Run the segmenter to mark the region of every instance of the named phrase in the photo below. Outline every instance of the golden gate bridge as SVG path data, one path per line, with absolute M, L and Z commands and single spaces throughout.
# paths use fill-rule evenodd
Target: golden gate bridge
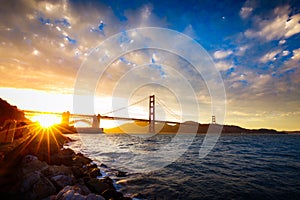
M 154 95 L 151 95 L 128 105 L 105 113 L 95 115 L 87 114 L 73 114 L 68 111 L 63 113 L 57 112 L 48 112 L 28 110 L 22 110 L 27 116 L 42 115 L 56 115 L 61 116 L 62 120 L 61 119 L 61 124 L 66 126 L 73 125 L 78 122 L 84 122 L 90 126 L 95 129 L 100 129 L 100 123 L 101 119 L 108 120 L 123 120 L 134 121 L 149 122 L 149 132 L 154 134 L 155 130 L 155 123 L 167 123 L 178 124 L 181 120 L 181 116 L 177 114 L 167 107 L 165 103 Z M 140 118 L 115 116 L 110 116 L 110 114 L 115 113 L 119 111 L 127 109 L 131 107 L 141 103 L 147 100 L 149 101 L 148 107 L 149 113 L 149 119 Z M 176 119 L 176 121 L 161 120 L 157 120 L 155 116 L 155 108 L 156 102 L 168 113 Z

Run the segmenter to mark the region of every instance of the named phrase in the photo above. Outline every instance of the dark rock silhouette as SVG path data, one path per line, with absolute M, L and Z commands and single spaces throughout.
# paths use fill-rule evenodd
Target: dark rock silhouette
M 23 200 L 56 199 L 64 200 L 71 199 L 96 199 L 98 200 L 111 199 L 119 200 L 124 199 L 132 199 L 123 196 L 123 194 L 117 191 L 113 184 L 113 180 L 107 177 L 103 177 L 97 165 L 92 163 L 92 160 L 80 153 L 76 153 L 71 149 L 63 149 L 64 144 L 71 141 L 68 137 L 67 138 L 57 126 L 50 129 L 43 129 L 32 123 L 24 126 L 28 128 L 26 135 L 22 134 L 18 136 L 19 138 L 9 143 L 0 143 L 0 193 L 1 199 L 25 199 Z M 9 120 L 26 120 L 23 113 L 15 107 L 10 105 L 1 99 L 0 104 L 2 121 Z
M 12 106 L 6 101 L 0 98 L 0 126 L 2 126 L 2 125 L 5 121 L 10 119 L 13 120 L 28 121 L 25 117 L 24 113 L 17 108 L 16 106 Z

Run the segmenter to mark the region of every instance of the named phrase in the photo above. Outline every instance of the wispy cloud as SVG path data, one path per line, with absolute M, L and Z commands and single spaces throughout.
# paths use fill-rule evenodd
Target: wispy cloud
M 267 62 L 276 60 L 276 56 L 281 52 L 282 52 L 282 51 L 278 49 L 279 50 L 275 50 L 267 53 L 262 57 L 258 60 L 263 63 L 267 63 Z
M 240 10 L 239 14 L 241 18 L 245 19 L 249 17 L 252 13 L 254 9 L 256 6 L 256 2 L 252 0 L 247 0 L 244 4 L 242 8 Z
M 231 55 L 233 52 L 232 50 L 219 50 L 215 52 L 214 53 L 213 55 L 215 59 L 222 59 L 227 57 Z
M 94 7 L 92 4 L 76 4 L 76 2 L 64 1 L 40 1 L 30 0 L 28 1 L 23 0 L 19 1 L 6 1 L 1 4 L 5 8 L 1 14 L 0 29 L 0 40 L 3 41 L 0 45 L 1 57 L 13 58 L 23 62 L 16 63 L 12 61 L 8 62 L 1 61 L 1 71 L 4 76 L 0 81 L 2 87 L 19 87 L 36 88 L 50 90 L 56 90 L 57 87 L 70 88 L 65 91 L 70 91 L 73 86 L 77 71 L 84 60 L 96 45 L 110 36 L 121 31 L 138 26 L 147 26 L 153 24 L 163 24 L 164 22 L 152 13 L 152 6 L 147 4 L 136 10 L 127 11 L 125 14 L 128 19 L 125 23 L 116 16 L 111 8 L 98 2 Z M 25 81 L 30 77 L 35 77 L 38 72 L 39 81 Z M 26 68 L 21 74 L 18 69 Z M 28 63 L 31 67 L 25 66 L 22 63 Z M 15 81 L 10 81 L 13 76 Z M 23 80 L 26 84 L 20 84 Z M 50 74 L 53 74 L 50 81 Z M 59 83 L 66 82 L 63 84 Z
M 253 10 L 253 8 L 251 7 L 242 7 L 240 11 L 240 15 L 242 18 L 246 18 L 250 16 Z
M 294 60 L 298 60 L 299 62 L 300 58 L 300 48 L 293 50 L 293 55 L 292 59 Z
M 274 9 L 267 19 L 263 17 L 258 16 L 254 17 L 253 28 L 246 31 L 245 34 L 248 38 L 259 38 L 263 39 L 267 41 L 275 40 L 284 38 L 288 38 L 298 33 L 300 33 L 300 23 L 299 25 L 300 14 L 291 15 L 291 13 L 290 6 L 286 5 L 287 6 L 278 7 Z
M 215 62 L 215 65 L 217 69 L 221 71 L 225 71 L 231 68 L 232 67 L 234 66 L 230 63 L 223 61 L 218 61 L 220 62 Z

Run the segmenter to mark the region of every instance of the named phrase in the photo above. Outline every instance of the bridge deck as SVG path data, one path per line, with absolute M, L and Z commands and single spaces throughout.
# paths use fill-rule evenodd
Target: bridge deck
M 111 120 L 119 120 L 132 121 L 136 121 L 149 122 L 149 119 L 133 118 L 125 117 L 121 117 L 105 116 L 101 116 L 100 114 L 100 118 L 102 119 Z M 24 113 L 29 114 L 37 114 L 54 115 L 61 115 L 64 113 L 55 112 L 51 112 L 37 111 L 27 110 L 23 110 Z M 92 118 L 96 115 L 80 114 L 71 114 L 70 112 L 70 117 L 79 117 L 88 118 Z M 153 120 L 156 122 L 165 123 L 179 123 L 181 122 L 173 121 L 157 120 Z

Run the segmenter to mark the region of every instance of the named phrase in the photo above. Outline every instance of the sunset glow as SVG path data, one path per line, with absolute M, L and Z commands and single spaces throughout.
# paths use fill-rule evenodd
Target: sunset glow
M 180 199 L 188 200 L 193 199 L 246 199 L 251 200 L 266 199 L 279 200 L 300 198 L 300 9 L 300 0 L 99 0 L 0 0 L 0 199 L 117 199 L 163 199 L 167 200 Z
M 225 124 L 234 124 L 249 128 L 271 128 L 279 130 L 299 130 L 300 110 L 300 66 L 300 47 L 299 3 L 295 1 L 267 1 L 249 1 L 186 1 L 182 7 L 180 3 L 164 4 L 158 1 L 133 1 L 125 3 L 104 0 L 86 4 L 75 1 L 23 1 L 6 1 L 2 3 L 3 10 L 0 14 L 0 57 L 0 91 L 1 97 L 21 109 L 56 112 L 73 111 L 73 102 L 74 86 L 80 68 L 96 46 L 116 34 L 122 33 L 117 46 L 107 47 L 112 53 L 136 41 L 129 40 L 128 30 L 133 28 L 158 27 L 177 31 L 190 37 L 205 49 L 213 61 L 223 80 L 226 94 L 226 111 Z M 136 86 L 139 81 L 152 76 L 167 80 L 176 74 L 162 67 L 166 60 L 181 73 L 185 72 L 186 79 L 200 85 L 198 94 L 202 119 L 192 116 L 188 119 L 205 123 L 211 122 L 210 95 L 204 82 L 200 83 L 199 79 L 178 56 L 168 54 L 159 50 L 141 50 L 120 55 L 112 62 L 99 80 L 94 96 L 94 110 L 86 114 L 101 114 L 112 110 L 112 101 L 123 102 L 134 101 L 147 96 L 153 91 L 176 113 L 180 113 L 178 105 L 168 94 L 153 88 L 144 93 L 140 89 L 138 94 L 127 90 L 130 86 Z M 131 70 L 148 63 L 158 65 L 150 71 L 138 73 L 126 84 L 120 84 L 120 94 L 113 96 L 114 91 L 122 76 Z M 147 117 L 147 105 L 137 105 L 134 116 Z M 191 109 L 188 96 L 182 103 Z M 172 116 L 162 113 L 157 118 L 167 117 L 173 120 Z M 127 93 L 137 97 L 132 99 L 123 98 Z M 181 47 L 180 40 L 174 42 L 174 46 Z M 158 42 L 164 43 L 163 38 L 157 37 Z M 184 96 L 180 92 L 177 96 Z
M 49 115 L 43 114 L 45 115 L 38 115 L 34 116 L 31 118 L 29 119 L 34 122 L 38 122 L 40 126 L 42 126 L 44 128 L 48 128 L 56 124 L 59 124 L 61 120 L 62 119 L 58 117 L 53 115 Z

